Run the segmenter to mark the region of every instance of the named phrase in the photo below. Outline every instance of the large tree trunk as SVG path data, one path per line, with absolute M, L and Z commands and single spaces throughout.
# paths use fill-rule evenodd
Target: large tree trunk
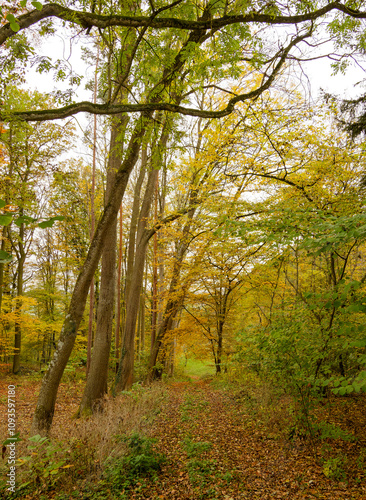
M 90 240 L 93 237 L 95 228 L 95 188 L 96 166 L 97 140 L 97 116 L 94 114 L 93 123 L 93 148 L 92 171 L 91 197 L 90 200 Z M 90 284 L 89 300 L 89 311 L 88 332 L 87 355 L 86 375 L 88 375 L 90 369 L 93 335 L 94 304 L 94 276 Z M 97 101 L 98 74 L 99 58 L 99 44 L 98 46 L 96 63 L 94 77 L 94 90 L 93 101 L 95 105 Z
M 133 380 L 135 345 L 135 340 L 136 324 L 138 315 L 141 292 L 143 284 L 143 275 L 147 248 L 149 240 L 148 223 L 148 219 L 156 188 L 159 171 L 162 161 L 162 154 L 165 150 L 169 135 L 172 118 L 167 118 L 164 124 L 160 139 L 152 148 L 151 155 L 151 162 L 149 175 L 143 201 L 140 212 L 137 233 L 137 240 L 135 256 L 129 291 L 127 298 L 126 318 L 124 338 L 121 353 L 121 357 L 117 374 L 115 386 L 116 390 L 126 390 L 132 387 Z
M 117 238 L 116 218 L 105 237 L 105 245 L 103 250 L 102 259 L 100 293 L 98 305 L 97 319 L 92 358 L 86 384 L 79 411 L 80 414 L 88 414 L 100 407 L 101 401 L 107 390 L 108 366 L 112 334 L 113 311 L 115 292 L 115 277 Z M 106 200 L 108 198 L 114 183 L 115 175 L 121 160 L 123 145 L 118 143 L 117 139 L 124 130 L 127 121 L 122 118 L 117 122 L 116 120 L 112 125 L 111 142 L 110 149 L 111 151 L 108 166 L 106 189 Z
M 141 150 L 141 163 L 140 170 L 134 190 L 129 235 L 127 255 L 126 283 L 125 286 L 125 302 L 127 305 L 129 292 L 131 287 L 132 277 L 136 247 L 136 235 L 138 223 L 141 197 L 141 189 L 146 175 L 147 159 L 147 145 Z
M 116 310 L 115 317 L 116 315 L 115 328 L 115 351 L 114 356 L 117 361 L 119 357 L 120 334 L 121 326 L 121 286 L 122 268 L 123 246 L 123 207 L 121 203 L 119 214 L 119 232 L 118 255 L 117 278 L 117 289 L 116 306 Z M 117 364 L 118 367 L 118 361 Z
M 134 354 L 135 334 L 137 318 L 139 310 L 140 297 L 142 288 L 144 267 L 147 247 L 149 242 L 147 230 L 148 218 L 154 192 L 158 170 L 151 170 L 148 179 L 143 202 L 140 213 L 137 235 L 137 242 L 132 277 L 127 301 L 125 331 L 119 366 L 116 379 L 115 388 L 117 391 L 130 389 L 133 382 Z
M 98 264 L 108 232 L 116 220 L 118 212 L 128 180 L 130 173 L 137 161 L 142 141 L 151 118 L 151 114 L 140 117 L 131 136 L 125 158 L 116 174 L 115 181 L 101 218 L 98 224 L 85 261 L 77 279 L 71 299 L 69 308 L 62 328 L 59 342 L 53 358 L 43 379 L 41 388 L 32 424 L 32 434 L 44 434 L 48 432 L 52 423 L 57 394 L 60 381 L 74 344 L 78 328 L 84 311 L 90 284 Z

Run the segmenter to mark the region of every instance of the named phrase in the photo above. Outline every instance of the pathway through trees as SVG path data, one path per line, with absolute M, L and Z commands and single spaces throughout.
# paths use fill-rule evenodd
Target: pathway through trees
M 267 421 L 266 427 L 261 424 L 238 397 L 234 397 L 232 392 L 213 388 L 209 382 L 195 381 L 191 383 L 173 383 L 170 389 L 170 394 L 161 416 L 156 422 L 155 436 L 158 440 L 159 451 L 164 452 L 168 459 L 159 475 L 159 480 L 132 494 L 131 498 L 139 498 L 179 500 L 207 499 L 211 500 L 268 499 L 343 499 L 353 500 L 366 498 L 366 490 L 365 483 L 358 484 L 327 478 L 324 473 L 324 467 L 304 442 L 300 439 L 286 442 L 276 434 L 276 422 Z M 281 418 L 281 407 L 278 407 L 278 418 Z M 268 423 L 272 428 L 273 434 L 269 433 Z M 351 443 L 346 443 L 348 447 L 357 445 Z
M 315 499 L 330 500 L 364 500 L 366 496 L 366 432 L 365 395 L 324 398 L 317 410 L 319 420 L 354 435 L 357 440 L 329 439 L 318 439 L 311 444 L 300 436 L 289 411 L 290 399 L 275 396 L 272 389 L 247 383 L 234 389 L 226 387 L 208 379 L 201 380 L 196 377 L 190 382 L 173 382 L 168 385 L 154 384 L 147 388 L 137 385 L 133 391 L 107 400 L 105 411 L 88 419 L 72 419 L 80 401 L 83 384 L 69 381 L 62 384 L 56 421 L 51 436 L 51 443 L 60 443 L 69 468 L 58 479 L 57 486 L 47 489 L 48 479 L 43 480 L 20 498 L 31 500 L 36 498 L 61 500 L 75 498 L 86 499 L 171 500 L 267 500 L 278 499 L 301 500 Z M 157 450 L 165 455 L 166 461 L 154 480 L 136 476 L 136 483 L 126 492 L 122 482 L 113 487 L 112 479 L 105 474 L 107 463 L 113 468 L 120 458 L 116 452 L 126 436 L 134 433 L 141 436 L 154 435 Z M 17 429 L 23 439 L 18 448 L 18 456 L 24 456 L 40 381 L 18 379 L 17 388 Z M 9 381 L 6 376 L 0 382 L 3 395 Z M 0 430 L 5 436 L 5 413 L 1 421 Z M 43 463 L 40 454 L 33 464 Z

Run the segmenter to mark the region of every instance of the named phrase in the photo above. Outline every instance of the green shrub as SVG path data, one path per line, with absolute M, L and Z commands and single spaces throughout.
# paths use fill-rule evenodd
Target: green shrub
M 18 458 L 18 466 L 22 466 L 22 479 L 25 481 L 20 485 L 19 489 L 30 489 L 41 486 L 46 489 L 50 489 L 54 488 L 57 482 L 65 475 L 68 468 L 73 467 L 73 464 L 70 463 L 63 445 L 60 443 L 51 443 L 47 437 L 42 437 L 38 434 L 29 438 L 30 443 L 27 448 L 29 451 L 29 455 Z
M 126 455 L 118 458 L 109 459 L 103 476 L 103 481 L 108 483 L 113 490 L 128 490 L 143 478 L 156 478 L 157 474 L 165 460 L 164 455 L 156 451 L 153 447 L 155 440 L 135 433 L 124 439 L 127 445 L 128 451 Z

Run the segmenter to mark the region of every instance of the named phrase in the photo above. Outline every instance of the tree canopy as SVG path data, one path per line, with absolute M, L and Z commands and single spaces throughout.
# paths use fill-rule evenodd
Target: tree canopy
M 198 3 L 180 0 L 170 3 L 122 4 L 111 2 L 79 2 L 74 9 L 67 5 L 49 3 L 24 13 L 25 3 L 16 9 L 16 30 L 9 21 L 0 28 L 0 44 L 19 53 L 26 59 L 32 49 L 24 47 L 28 31 L 35 28 L 43 36 L 60 31 L 73 34 L 77 28 L 78 34 L 96 32 L 110 49 L 112 59 L 117 57 L 117 46 L 112 50 L 111 40 L 125 37 L 127 33 L 134 33 L 133 47 L 118 83 L 113 92 L 106 90 L 102 102 L 72 101 L 68 105 L 46 110 L 13 110 L 11 117 L 27 121 L 50 120 L 67 117 L 80 112 L 114 115 L 121 113 L 164 111 L 205 118 L 219 118 L 230 114 L 239 102 L 256 98 L 271 86 L 287 62 L 294 59 L 300 60 L 307 57 L 304 53 L 306 46 L 315 47 L 320 33 L 326 31 L 339 49 L 339 64 L 344 64 L 344 57 L 363 50 L 364 44 L 362 21 L 366 16 L 366 12 L 362 11 L 362 2 L 311 2 L 213 1 Z M 239 92 L 227 92 L 220 109 L 192 107 L 190 96 L 199 88 L 216 88 L 220 83 L 242 71 L 245 62 L 261 72 L 262 77 L 255 87 L 246 88 Z M 150 76 L 150 82 L 144 80 L 145 92 L 135 90 L 141 62 L 145 70 Z M 178 90 L 177 72 L 183 72 L 186 85 L 179 103 L 175 100 Z M 112 94 L 125 87 L 129 97 L 125 102 L 116 102 Z M 268 32 L 267 27 L 286 26 L 286 37 Z M 64 28 L 51 24 L 57 19 L 63 21 Z M 209 82 L 205 81 L 210 73 L 216 76 Z M 150 56 L 148 64 L 144 61 L 143 54 Z M 2 111 L 0 118 L 6 120 L 6 114 Z M 3 68 L 9 63 L 5 55 Z

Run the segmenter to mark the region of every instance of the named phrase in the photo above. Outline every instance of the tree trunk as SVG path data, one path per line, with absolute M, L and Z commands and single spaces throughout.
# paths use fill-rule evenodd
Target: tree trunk
M 132 277 L 127 302 L 126 315 L 125 332 L 120 361 L 116 379 L 115 388 L 118 391 L 130 389 L 133 382 L 134 354 L 135 332 L 141 292 L 142 289 L 144 266 L 148 241 L 147 228 L 149 212 L 151 207 L 158 170 L 154 169 L 150 171 L 144 197 L 139 219 L 139 225 L 137 233 L 137 242 Z
M 222 355 L 223 343 L 223 322 L 219 320 L 218 331 L 218 340 L 216 356 L 215 362 L 216 368 L 216 374 L 222 373 L 221 372 Z
M 157 309 L 158 303 L 157 297 L 158 279 L 158 271 L 157 248 L 157 232 L 155 232 L 153 238 L 153 256 L 152 289 L 152 302 L 151 325 L 151 337 L 150 341 L 152 350 L 156 339 L 157 326 L 158 322 L 158 313 Z M 158 178 L 157 176 L 155 191 L 154 216 L 154 222 L 157 223 L 157 213 L 158 191 Z
M 90 221 L 91 225 L 90 230 L 90 241 L 94 235 L 95 225 L 95 186 L 96 164 L 97 140 L 97 116 L 94 114 L 93 121 L 93 149 L 92 172 L 91 198 L 90 201 Z M 94 276 L 90 284 L 89 302 L 89 310 L 88 333 L 87 356 L 86 374 L 88 375 L 90 369 L 93 335 L 94 304 Z M 94 78 L 94 92 L 93 99 L 94 105 L 97 101 L 98 71 L 99 59 L 99 46 L 98 44 L 97 53 L 97 57 Z
M 144 179 L 145 178 L 147 162 L 147 145 L 142 149 L 141 156 L 141 163 L 139 175 L 134 190 L 133 203 L 132 208 L 128 247 L 127 254 L 126 286 L 125 287 L 125 303 L 127 304 L 132 279 L 132 275 L 134 263 L 136 242 L 136 234 L 138 222 L 140 206 L 140 202 L 141 190 Z
M 15 333 L 14 345 L 13 366 L 12 370 L 13 374 L 19 373 L 20 369 L 21 341 L 22 332 L 21 331 L 21 311 L 23 290 L 24 272 L 24 267 L 26 256 L 23 243 L 24 237 L 24 224 L 21 224 L 19 231 L 19 240 L 18 256 L 19 254 L 17 273 L 17 287 L 16 310 Z
M 122 266 L 123 244 L 123 208 L 122 203 L 120 209 L 119 232 L 119 249 L 118 260 L 117 283 L 117 292 L 116 313 L 115 336 L 115 359 L 118 360 L 119 356 L 120 335 L 121 319 L 121 286 Z M 117 369 L 118 367 L 118 361 L 117 363 Z
M 115 292 L 117 236 L 117 219 L 115 218 L 106 235 L 102 258 L 100 292 L 98 305 L 97 320 L 92 357 L 88 376 L 80 407 L 79 414 L 88 414 L 101 407 L 101 401 L 107 391 L 108 365 L 111 343 Z M 121 161 L 121 157 L 123 153 L 123 145 L 118 142 L 118 138 L 124 131 L 127 122 L 123 118 L 118 121 L 114 121 L 112 125 L 110 155 L 108 165 L 106 189 L 106 199 L 108 199 L 113 185 L 114 185 L 115 173 Z
M 156 188 L 159 171 L 161 164 L 161 152 L 165 150 L 169 135 L 171 122 L 171 117 L 165 121 L 160 138 L 157 144 L 152 147 L 151 156 L 152 159 L 148 179 L 143 201 L 140 212 L 137 233 L 137 242 L 130 287 L 127 300 L 126 317 L 124 341 L 121 353 L 121 357 L 115 385 L 116 390 L 126 390 L 132 387 L 133 379 L 136 323 L 139 310 L 139 305 L 143 282 L 143 275 L 147 248 L 149 239 L 149 235 L 147 230 L 148 224 L 148 218 L 150 211 Z
M 137 161 L 142 140 L 146 132 L 147 127 L 151 119 L 151 113 L 140 117 L 131 136 L 125 158 L 116 174 L 115 181 L 101 218 L 98 224 L 85 261 L 80 272 L 72 294 L 69 308 L 62 329 L 58 345 L 53 358 L 43 379 L 32 425 L 32 434 L 44 434 L 48 432 L 52 423 L 56 399 L 59 385 L 63 372 L 73 348 L 78 328 L 84 311 L 90 284 L 96 269 L 105 243 L 105 239 L 110 228 L 115 223 L 118 212 L 128 180 L 130 173 Z

